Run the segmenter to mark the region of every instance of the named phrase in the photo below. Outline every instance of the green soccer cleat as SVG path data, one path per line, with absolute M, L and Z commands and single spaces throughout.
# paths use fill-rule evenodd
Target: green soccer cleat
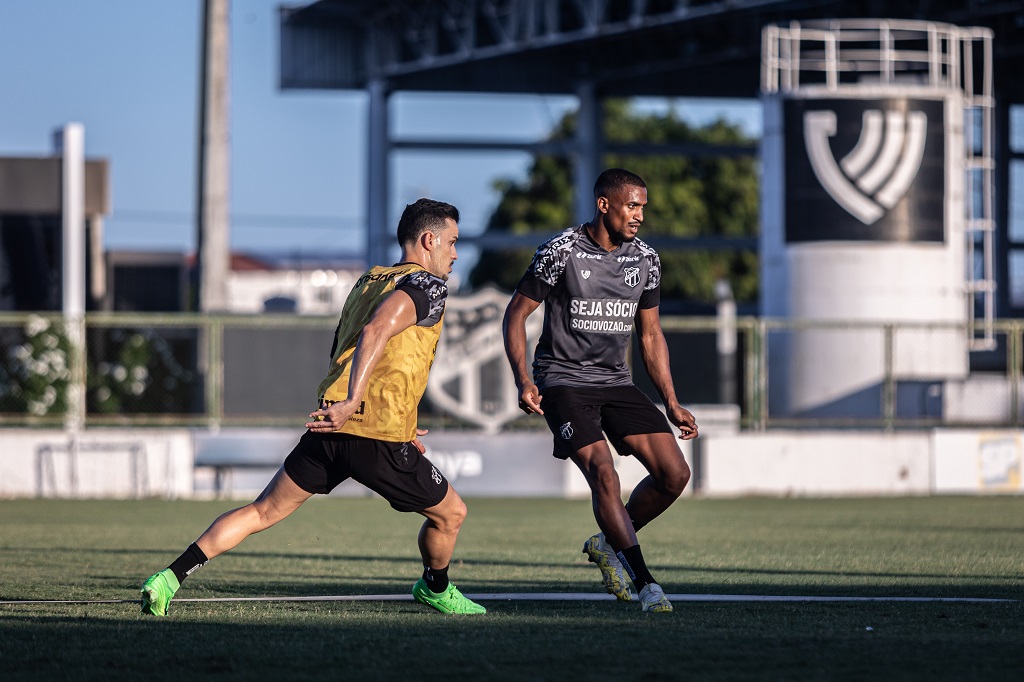
M 166 616 L 169 603 L 180 586 L 179 582 L 174 573 L 168 568 L 149 577 L 144 583 L 141 589 L 142 598 L 141 603 L 141 613 L 162 616 Z
M 607 542 L 603 532 L 590 537 L 585 543 L 582 552 L 588 555 L 589 561 L 595 563 L 601 571 L 603 584 L 608 593 L 615 595 L 619 601 L 631 601 L 634 597 L 630 589 L 621 563 L 613 550 Z
M 420 578 L 413 587 L 412 593 L 416 601 L 430 606 L 444 613 L 453 614 L 481 614 L 486 613 L 486 608 L 465 597 L 457 588 L 454 583 L 450 583 L 447 589 L 442 593 L 438 594 L 430 591 L 424 579 Z
M 673 612 L 673 606 L 666 596 L 662 588 L 656 583 L 650 583 L 641 590 L 639 595 L 643 612 L 660 613 Z

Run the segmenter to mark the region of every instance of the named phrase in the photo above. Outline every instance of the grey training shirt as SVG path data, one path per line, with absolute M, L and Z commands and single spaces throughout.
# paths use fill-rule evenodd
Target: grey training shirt
M 658 307 L 660 300 L 661 265 L 657 252 L 639 239 L 624 243 L 616 250 L 608 252 L 594 242 L 587 233 L 585 225 L 579 225 L 565 230 L 539 247 L 528 270 L 517 286 L 518 291 L 529 298 L 546 304 L 542 334 L 536 349 L 533 366 L 534 381 L 540 389 L 558 385 L 581 386 L 619 386 L 633 383 L 625 360 L 637 310 Z

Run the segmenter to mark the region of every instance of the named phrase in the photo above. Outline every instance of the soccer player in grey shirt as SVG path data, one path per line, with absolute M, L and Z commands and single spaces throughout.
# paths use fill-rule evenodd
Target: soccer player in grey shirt
M 591 487 L 594 513 L 600 531 L 585 542 L 583 550 L 600 569 L 605 588 L 623 602 L 634 599 L 622 569 L 629 574 L 645 612 L 671 612 L 672 605 L 646 566 L 636 533 L 663 512 L 680 496 L 691 474 L 668 421 L 678 427 L 683 441 L 698 437 L 694 416 L 677 401 L 670 371 L 668 351 L 659 316 L 661 265 L 657 252 L 636 237 L 647 201 L 647 186 L 638 175 L 620 168 L 602 172 L 595 184 L 596 211 L 591 222 L 568 228 L 540 246 L 506 309 L 503 325 L 505 348 L 519 392 L 519 406 L 528 414 L 543 414 L 554 437 L 554 457 L 573 460 Z M 668 419 L 632 381 L 625 356 L 635 326 L 644 365 L 663 401 Z M 620 456 L 635 455 L 650 474 L 634 488 L 625 506 L 622 502 L 620 482 L 605 434 Z M 526 320 L 542 303 L 546 303 L 542 334 L 535 350 L 532 379 L 527 366 Z

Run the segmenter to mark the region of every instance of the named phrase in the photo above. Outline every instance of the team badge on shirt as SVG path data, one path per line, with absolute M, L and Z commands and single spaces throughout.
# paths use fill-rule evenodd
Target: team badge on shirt
M 631 287 L 636 287 L 640 281 L 640 268 L 636 267 L 627 267 L 624 271 L 624 283 Z

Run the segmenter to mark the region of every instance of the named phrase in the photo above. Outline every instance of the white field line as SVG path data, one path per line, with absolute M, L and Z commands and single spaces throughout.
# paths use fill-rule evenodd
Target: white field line
M 697 594 L 667 594 L 672 602 L 938 602 L 999 603 L 1020 601 L 1013 599 L 958 597 L 806 596 Z M 175 598 L 174 603 L 249 602 L 345 602 L 368 601 L 412 601 L 412 594 L 372 594 L 368 595 L 232 597 L 212 598 Z M 475 601 L 614 601 L 615 597 L 609 594 L 589 593 L 478 593 L 464 595 Z M 63 604 L 98 604 L 139 603 L 140 599 L 113 599 L 109 600 L 0 600 L 0 605 Z

